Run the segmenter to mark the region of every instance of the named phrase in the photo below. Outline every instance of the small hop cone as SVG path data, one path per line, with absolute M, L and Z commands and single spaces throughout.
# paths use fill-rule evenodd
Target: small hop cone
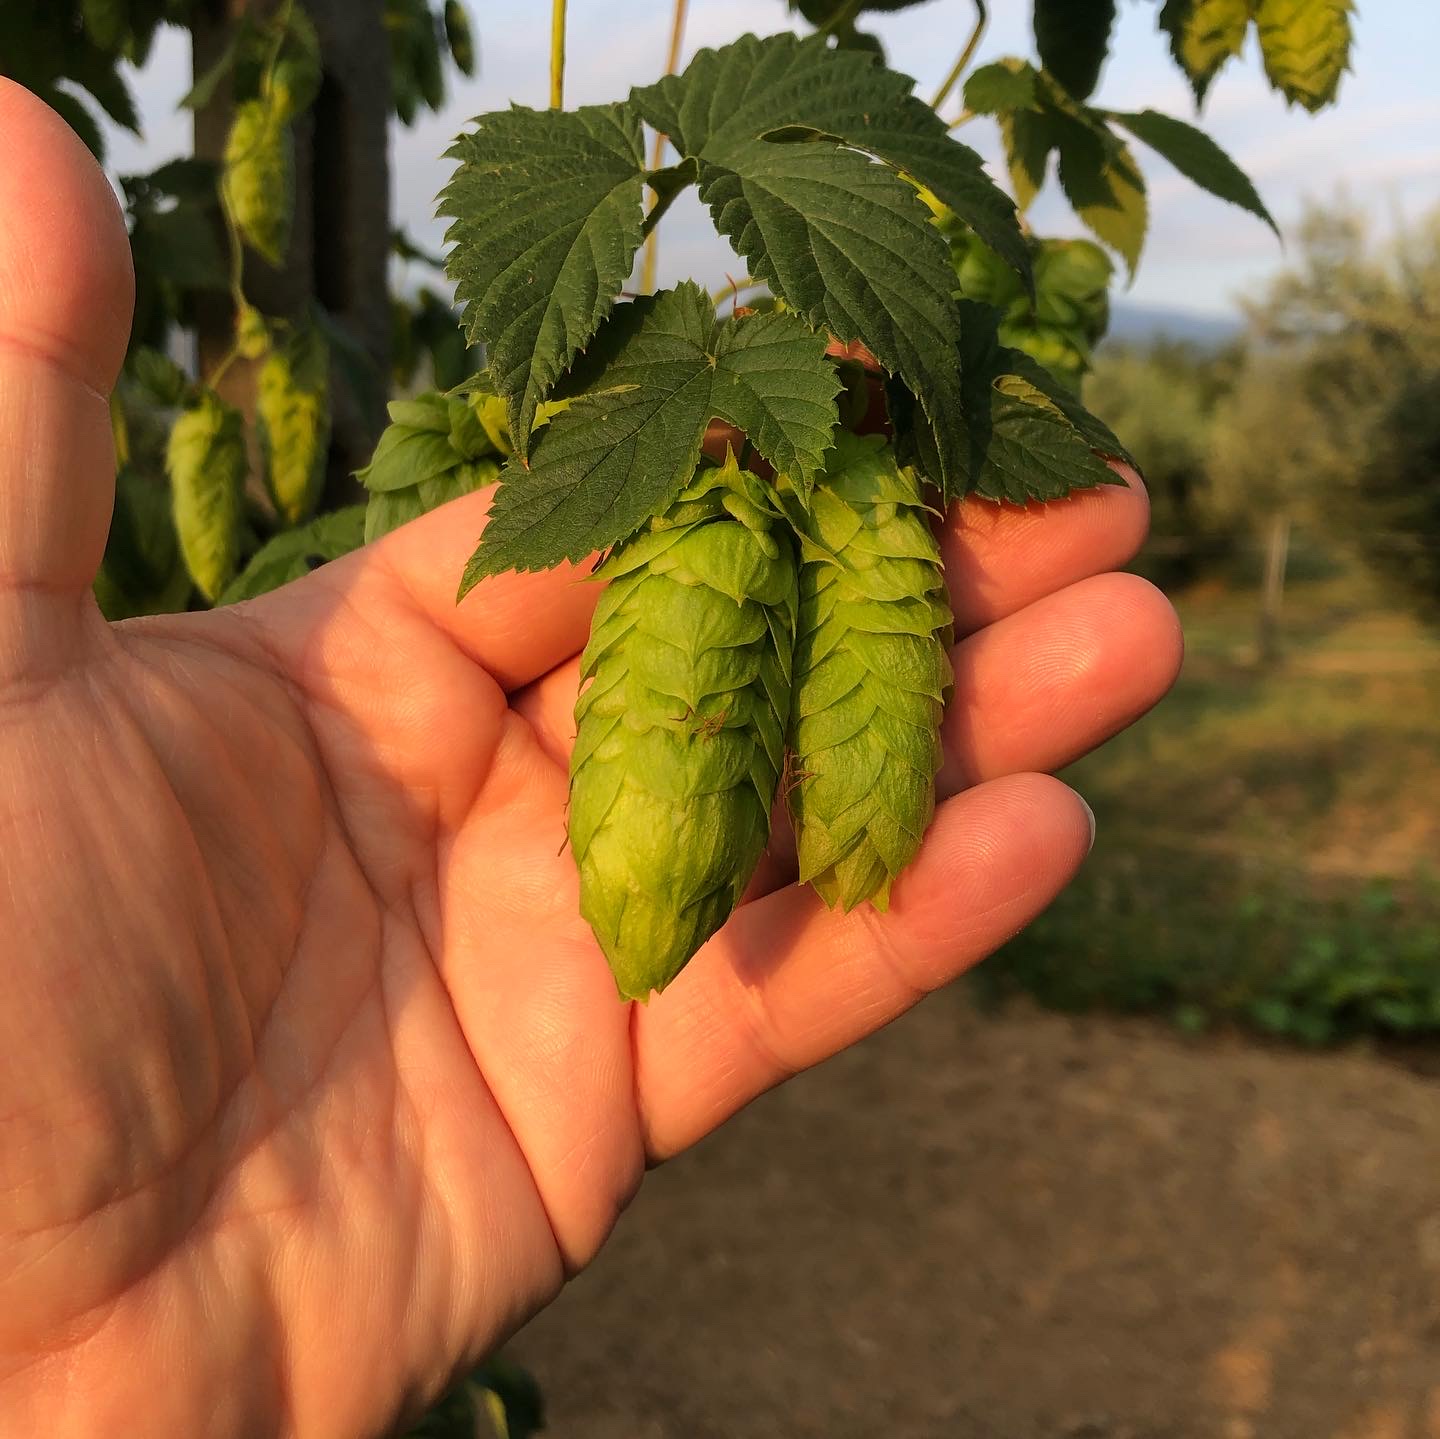
M 934 811 L 934 783 L 941 761 L 940 722 L 953 678 L 948 657 L 952 626 L 938 551 L 915 472 L 898 467 L 882 436 L 857 437 L 839 430 L 826 473 L 818 482 L 804 520 L 787 791 L 796 836 L 801 881 L 809 881 L 828 904 L 849 910 L 867 899 L 886 910 L 893 880 L 915 855 Z
M 205 598 L 214 603 L 235 574 L 238 566 L 242 502 L 247 466 L 242 416 L 208 390 L 175 420 L 167 443 L 166 468 L 170 483 L 174 524 L 186 568 Z
M 584 655 L 570 787 L 569 838 L 580 871 L 580 908 L 607 957 L 622 997 L 640 1000 L 665 987 L 733 911 L 765 847 L 783 756 L 796 616 L 796 568 L 789 531 L 757 477 L 738 469 L 732 458 L 723 468 L 703 468 L 670 509 L 613 552 L 597 574 L 611 582 L 600 599 Z
M 295 187 L 293 135 L 276 108 L 261 100 L 251 100 L 240 105 L 235 112 L 225 149 L 222 182 L 224 200 L 235 225 L 244 240 L 275 268 L 283 265 L 289 248 Z
M 260 369 L 257 386 L 257 413 L 259 436 L 270 494 L 281 516 L 291 525 L 302 523 L 314 512 L 323 487 L 331 430 L 329 384 L 329 348 L 322 334 L 311 324 L 298 329 L 285 346 L 270 351 Z

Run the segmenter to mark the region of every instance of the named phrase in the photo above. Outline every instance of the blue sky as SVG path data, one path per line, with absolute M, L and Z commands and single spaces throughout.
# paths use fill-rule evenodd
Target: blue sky
M 1264 81 L 1253 43 L 1213 86 L 1202 123 L 1250 174 L 1283 227 L 1297 217 L 1305 200 L 1345 198 L 1372 214 L 1377 234 L 1440 204 L 1440 85 L 1434 80 L 1440 47 L 1440 6 L 1429 0 L 1359 0 L 1353 72 L 1345 77 L 1338 106 L 1315 117 L 1285 106 Z M 1236 295 L 1256 291 L 1285 259 L 1266 227 L 1198 191 L 1153 154 L 1140 157 L 1150 186 L 1151 228 L 1138 275 L 1127 297 L 1132 302 L 1215 314 L 1231 310 Z M 547 103 L 548 7 L 538 0 L 503 6 L 472 0 L 482 50 L 479 74 L 468 82 L 452 76 L 450 101 L 442 115 L 429 115 L 392 138 L 392 179 L 397 217 L 416 239 L 438 247 L 444 229 L 433 217 L 434 196 L 448 177 L 443 151 L 471 116 L 511 103 Z M 664 63 L 670 0 L 571 0 L 567 104 L 620 99 L 631 84 L 651 80 Z M 1159 0 L 1119 0 L 1118 37 L 1095 100 L 1115 109 L 1154 108 L 1193 118 L 1191 95 L 1154 26 Z M 137 86 L 148 135 L 144 148 L 123 133 L 114 136 L 111 161 L 120 170 L 149 168 L 188 146 L 188 117 L 174 114 L 174 102 L 188 86 L 189 59 L 179 32 L 167 32 Z M 872 25 L 884 38 L 892 65 L 917 78 L 921 95 L 931 94 L 967 35 L 973 12 L 968 0 L 932 0 Z M 661 226 L 660 283 L 690 276 L 716 286 L 745 268 L 712 233 L 697 202 L 677 203 Z M 789 24 L 784 0 L 691 0 L 685 52 L 727 40 L 745 29 L 766 34 Z M 1029 51 L 1028 4 L 991 0 L 992 18 L 976 62 Z M 1037 234 L 1082 233 L 1052 182 L 1030 211 Z M 997 130 L 982 118 L 958 132 L 1003 177 Z

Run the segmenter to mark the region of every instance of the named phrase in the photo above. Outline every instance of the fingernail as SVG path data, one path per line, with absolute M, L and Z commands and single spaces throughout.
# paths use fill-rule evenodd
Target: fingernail
M 1086 800 L 1077 793 L 1076 797 L 1083 808 L 1089 824 L 1090 838 L 1087 853 L 1093 848 L 1096 836 L 1096 818 L 1093 810 Z

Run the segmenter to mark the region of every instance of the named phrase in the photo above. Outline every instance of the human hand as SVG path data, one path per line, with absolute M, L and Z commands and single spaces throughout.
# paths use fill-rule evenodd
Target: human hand
M 124 233 L 109 189 L 79 143 L 37 99 L 0 80 L 0 874 L 0 1434 L 350 1437 L 380 1433 L 525 1320 L 594 1255 L 649 1164 L 685 1148 L 769 1086 L 860 1038 L 978 960 L 1040 911 L 1077 869 L 1091 842 L 1085 807 L 1047 771 L 1081 754 L 1154 704 L 1176 674 L 1180 638 L 1169 605 L 1143 581 L 1109 572 L 1141 543 L 1147 511 L 1139 483 L 1024 512 L 974 502 L 952 510 L 943 541 L 958 633 L 942 801 L 920 857 L 898 883 L 890 913 L 834 914 L 780 872 L 649 1006 L 624 1005 L 578 912 L 573 864 L 564 850 L 565 746 L 594 589 L 571 570 L 490 579 L 457 609 L 454 585 L 484 519 L 486 495 L 459 501 L 271 596 L 235 609 L 106 625 L 90 596 L 111 506 L 113 461 L 106 398 L 124 348 L 132 291 Z

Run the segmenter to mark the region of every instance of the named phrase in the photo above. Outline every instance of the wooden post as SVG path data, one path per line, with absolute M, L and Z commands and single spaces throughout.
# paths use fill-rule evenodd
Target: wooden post
M 1280 620 L 1291 530 L 1289 515 L 1277 514 L 1271 517 L 1267 533 L 1265 562 L 1258 642 L 1258 652 L 1260 663 L 1267 665 L 1277 662 L 1281 654 Z
M 277 270 L 253 254 L 246 254 L 244 292 L 267 314 L 299 316 L 313 299 L 343 326 L 370 358 L 376 372 L 375 398 L 363 407 L 337 377 L 332 385 L 335 424 L 326 489 L 326 503 L 362 497 L 350 474 L 367 463 L 385 419 L 383 403 L 388 386 L 390 325 L 387 278 L 391 224 L 388 161 L 388 127 L 391 103 L 388 41 L 384 27 L 383 0 L 303 0 L 319 36 L 325 71 L 313 109 L 295 123 L 296 201 L 291 247 L 285 265 Z M 244 13 L 269 14 L 278 0 L 209 0 L 194 20 L 194 72 L 203 75 L 225 50 L 234 20 Z M 195 154 L 218 161 L 223 155 L 234 103 L 228 83 L 195 117 Z M 199 318 L 199 360 L 203 372 L 229 349 L 233 320 L 228 301 L 220 299 Z M 226 399 L 253 417 L 256 365 L 237 361 L 221 384 Z

